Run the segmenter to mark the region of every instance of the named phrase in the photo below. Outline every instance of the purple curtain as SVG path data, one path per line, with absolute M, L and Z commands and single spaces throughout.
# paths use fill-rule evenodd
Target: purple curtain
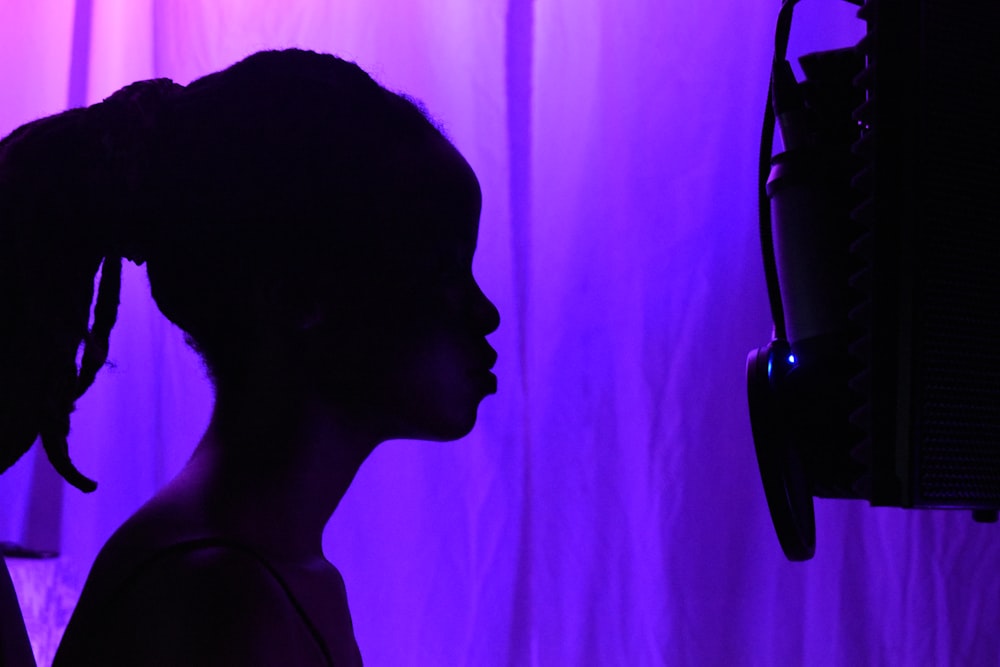
M 778 3 L 566 0 L 256 0 L 0 3 L 0 134 L 38 116 L 99 100 L 132 80 L 163 76 L 185 83 L 262 48 L 300 46 L 353 58 L 384 84 L 422 99 L 480 175 L 485 203 L 475 272 L 504 317 L 492 341 L 499 351 L 500 393 L 484 402 L 474 434 L 457 443 L 388 442 L 366 463 L 324 535 L 326 553 L 344 573 L 361 650 L 369 665 L 980 665 L 1000 663 L 1000 583 L 991 568 L 1000 561 L 999 529 L 972 523 L 967 513 L 917 513 L 841 501 L 817 501 L 817 558 L 805 564 L 786 563 L 773 534 L 756 469 L 746 409 L 743 373 L 746 352 L 767 341 L 770 332 L 756 230 L 755 160 Z M 196 357 L 150 301 L 143 269 L 126 269 L 122 311 L 111 340 L 111 362 L 75 412 L 70 450 L 81 470 L 101 482 L 89 497 L 63 485 L 34 451 L 0 479 L 0 538 L 61 552 L 56 560 L 9 562 L 40 664 L 48 664 L 94 556 L 110 533 L 183 464 L 207 423 L 212 394 Z M 804 2 L 793 31 L 792 53 L 852 44 L 864 30 L 848 4 Z

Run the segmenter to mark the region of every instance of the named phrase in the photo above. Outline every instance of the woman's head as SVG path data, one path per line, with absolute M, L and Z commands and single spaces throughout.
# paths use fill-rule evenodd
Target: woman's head
M 470 264 L 478 220 L 479 188 L 471 169 L 415 104 L 380 87 L 356 65 L 310 51 L 263 52 L 182 88 L 163 79 L 131 85 L 99 105 L 45 119 L 15 131 L 0 148 L 0 249 L 7 310 L 11 318 L 4 343 L 33 348 L 0 383 L 0 433 L 4 468 L 18 458 L 40 432 L 52 462 L 73 484 L 87 486 L 64 457 L 71 403 L 103 362 L 116 306 L 119 257 L 146 262 L 152 294 L 163 313 L 189 335 L 220 387 L 249 382 L 262 367 L 261 350 L 287 349 L 285 372 L 302 365 L 297 381 L 312 383 L 335 400 L 388 401 L 410 383 L 433 349 L 446 339 L 440 323 L 451 316 L 453 366 L 478 367 L 479 383 L 493 359 L 482 337 L 496 326 L 496 312 L 472 281 Z M 396 436 L 454 438 L 463 428 L 403 419 Z M 94 275 L 103 259 L 102 284 L 91 332 L 87 327 Z M 87 342 L 81 380 L 77 378 L 76 354 L 82 340 Z M 461 266 L 462 280 L 449 285 L 443 276 Z

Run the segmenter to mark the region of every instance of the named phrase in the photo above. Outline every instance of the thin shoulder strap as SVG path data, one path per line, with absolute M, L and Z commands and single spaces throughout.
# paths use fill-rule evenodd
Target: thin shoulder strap
M 269 573 L 282 589 L 323 655 L 326 663 L 330 667 L 334 667 L 333 658 L 321 634 L 308 615 L 281 574 L 264 558 L 251 548 L 237 541 L 216 537 L 205 537 L 192 539 L 176 543 L 158 551 L 138 565 L 118 589 L 126 590 L 132 582 L 145 570 L 157 562 L 173 556 L 209 548 L 221 548 L 233 550 L 250 557 L 260 564 Z

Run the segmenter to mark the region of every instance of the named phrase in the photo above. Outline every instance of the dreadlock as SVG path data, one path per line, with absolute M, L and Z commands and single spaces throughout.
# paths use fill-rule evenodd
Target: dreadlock
M 0 142 L 0 313 L 0 347 L 11 351 L 0 371 L 0 473 L 15 463 L 39 437 L 52 466 L 71 484 L 88 493 L 97 487 L 70 462 L 67 440 L 74 403 L 91 386 L 108 357 L 109 337 L 118 315 L 123 258 L 147 266 L 152 294 L 161 311 L 186 333 L 215 378 L 252 364 L 246 334 L 256 289 L 277 277 L 304 291 L 325 265 L 360 266 L 370 245 L 381 242 L 379 207 L 391 198 L 380 186 L 409 145 L 440 132 L 414 102 L 383 89 L 357 66 L 328 55 L 292 50 L 262 52 L 184 87 L 162 78 L 134 83 L 94 106 L 68 111 L 21 126 Z M 95 304 L 94 281 L 101 271 Z
M 7 314 L 0 336 L 4 349 L 16 351 L 15 360 L 4 369 L 0 382 L 0 471 L 7 469 L 39 438 L 51 464 L 69 483 L 89 493 L 97 484 L 76 470 L 68 455 L 69 417 L 76 399 L 86 391 L 107 359 L 109 337 L 118 313 L 122 254 L 135 249 L 126 222 L 130 200 L 142 195 L 137 162 L 139 135 L 155 123 L 149 111 L 175 84 L 158 80 L 131 85 L 90 109 L 75 109 L 21 126 L 0 143 L 0 249 L 3 303 Z M 92 324 L 88 329 L 95 276 L 100 266 L 101 276 Z M 80 368 L 75 361 L 82 343 L 83 349 Z

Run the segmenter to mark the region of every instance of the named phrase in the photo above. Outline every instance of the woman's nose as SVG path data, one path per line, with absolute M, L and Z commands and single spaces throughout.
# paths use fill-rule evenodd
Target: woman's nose
M 477 323 L 485 335 L 493 332 L 499 327 L 500 321 L 500 315 L 498 310 L 477 284 L 474 297 L 474 315 Z

